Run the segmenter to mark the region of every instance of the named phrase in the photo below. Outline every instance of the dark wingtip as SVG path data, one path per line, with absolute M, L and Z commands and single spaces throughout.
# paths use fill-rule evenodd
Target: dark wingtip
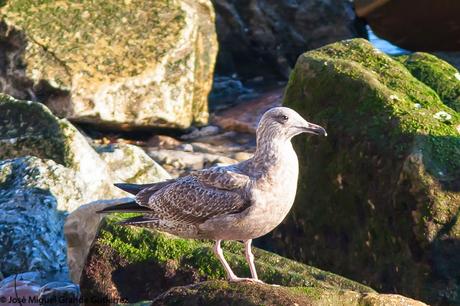
M 114 186 L 124 191 L 134 195 L 138 195 L 136 194 L 143 189 L 143 187 L 142 185 L 123 183 L 115 183 Z

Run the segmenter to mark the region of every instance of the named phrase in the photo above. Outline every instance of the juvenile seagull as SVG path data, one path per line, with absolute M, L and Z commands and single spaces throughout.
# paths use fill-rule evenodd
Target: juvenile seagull
M 212 239 L 216 241 L 214 252 L 224 267 L 229 280 L 233 282 L 247 280 L 259 282 L 251 249 L 252 239 L 259 237 L 273 230 L 285 217 L 291 209 L 296 193 L 298 174 L 298 159 L 291 143 L 292 137 L 303 132 L 327 136 L 324 128 L 308 122 L 293 110 L 285 107 L 277 107 L 269 110 L 262 116 L 257 129 L 257 149 L 252 158 L 234 165 L 210 168 L 195 172 L 187 176 L 158 183 L 145 185 L 123 184 L 115 185 L 120 188 L 135 195 L 135 201 L 106 208 L 100 212 L 140 212 L 144 215 L 125 220 L 122 224 L 153 228 L 185 238 Z M 239 240 L 244 241 L 246 259 L 249 265 L 252 278 L 240 278 L 236 276 L 225 259 L 221 247 L 221 240 Z

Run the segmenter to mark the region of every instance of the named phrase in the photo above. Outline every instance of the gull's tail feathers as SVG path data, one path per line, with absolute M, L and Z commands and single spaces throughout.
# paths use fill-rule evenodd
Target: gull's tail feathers
M 130 218 L 121 221 L 116 224 L 123 225 L 129 225 L 142 227 L 157 228 L 158 226 L 159 220 L 157 219 L 153 219 L 146 216 L 138 216 Z
M 131 202 L 120 204 L 113 205 L 105 208 L 99 211 L 96 212 L 98 213 L 146 213 L 151 212 L 153 211 L 144 206 L 138 205 L 134 199 Z

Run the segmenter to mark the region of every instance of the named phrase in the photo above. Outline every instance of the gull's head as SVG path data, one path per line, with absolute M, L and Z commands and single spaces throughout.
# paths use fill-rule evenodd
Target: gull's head
M 278 137 L 289 140 L 296 135 L 303 133 L 310 133 L 310 134 L 327 136 L 326 130 L 320 126 L 307 121 L 295 111 L 286 107 L 275 107 L 265 112 L 260 121 L 257 130 L 258 137 L 261 136 L 273 138 Z

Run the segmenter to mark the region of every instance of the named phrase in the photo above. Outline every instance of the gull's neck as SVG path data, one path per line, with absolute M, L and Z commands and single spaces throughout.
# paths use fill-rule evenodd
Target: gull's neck
M 293 162 L 293 158 L 297 161 L 296 155 L 291 143 L 290 139 L 284 139 L 276 136 L 272 137 L 261 137 L 260 138 L 258 134 L 256 151 L 252 160 L 252 163 L 259 169 L 263 172 L 269 172 L 274 169 L 282 167 L 286 164 Z

